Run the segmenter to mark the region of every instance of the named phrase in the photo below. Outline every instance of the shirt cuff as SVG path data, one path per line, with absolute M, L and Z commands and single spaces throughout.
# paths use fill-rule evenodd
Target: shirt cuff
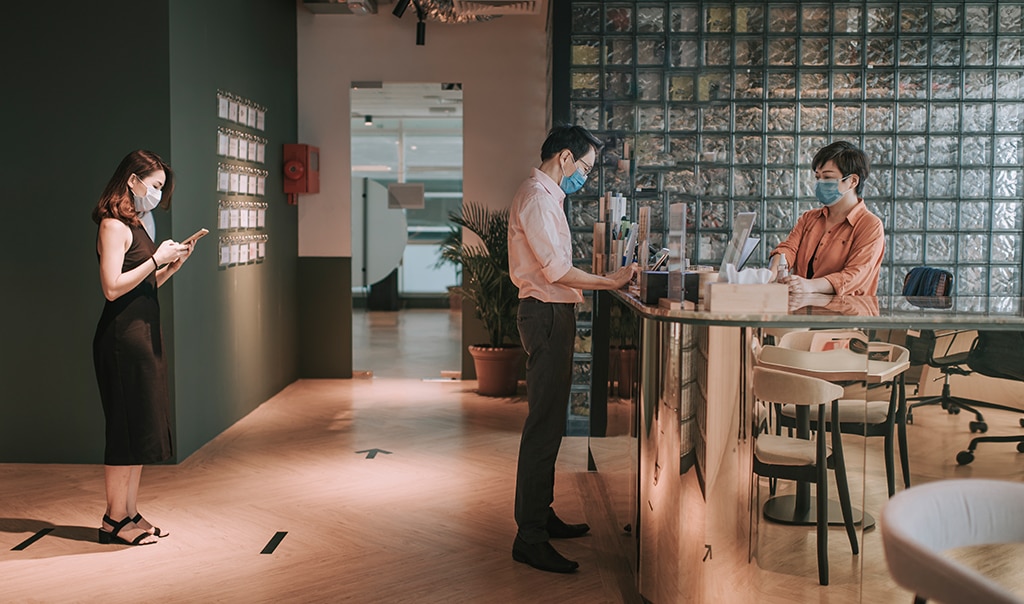
M 822 277 L 832 285 L 834 291 L 834 295 L 843 295 L 846 293 L 842 291 L 845 287 L 846 281 L 833 274 Z
M 571 263 L 558 262 L 554 262 L 542 268 L 541 271 L 545 277 L 550 283 L 554 283 L 568 274 L 572 267 Z

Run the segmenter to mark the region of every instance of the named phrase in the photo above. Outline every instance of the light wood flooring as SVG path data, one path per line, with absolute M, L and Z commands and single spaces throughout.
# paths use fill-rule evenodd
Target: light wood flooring
M 495 399 L 476 396 L 473 382 L 425 382 L 447 366 L 437 358 L 458 358 L 458 344 L 437 344 L 435 353 L 405 365 L 399 354 L 387 352 L 388 341 L 412 339 L 412 333 L 384 335 L 388 324 L 398 331 L 405 317 L 365 317 L 377 328 L 376 337 L 360 337 L 355 344 L 375 360 L 361 366 L 379 377 L 359 380 L 305 380 L 294 383 L 178 465 L 145 468 L 139 507 L 150 520 L 173 534 L 155 545 L 134 548 L 98 545 L 95 533 L 103 511 L 102 465 L 0 464 L 0 602 L 376 602 L 595 603 L 640 602 L 630 567 L 621 551 L 624 538 L 614 512 L 603 503 L 610 488 L 601 473 L 587 473 L 586 438 L 566 438 L 559 456 L 555 507 L 567 521 L 588 521 L 593 533 L 583 539 L 555 542 L 558 549 L 581 564 L 581 572 L 566 576 L 543 573 L 510 560 L 515 460 L 526 405 L 523 396 Z M 854 565 L 840 531 L 832 534 L 834 588 L 817 588 L 812 554 L 805 568 L 770 557 L 765 540 L 772 534 L 813 551 L 813 530 L 762 524 L 760 554 L 752 563 L 752 577 L 761 584 L 757 602 L 910 602 L 910 597 L 887 579 L 878 530 L 865 534 L 862 555 L 865 586 L 855 598 L 842 585 L 843 565 Z M 957 468 L 951 456 L 968 441 L 965 419 L 934 409 L 919 410 L 910 433 L 914 479 L 920 482 L 951 476 L 982 476 L 1024 481 L 1024 462 L 1010 445 L 989 445 L 971 466 Z M 867 450 L 866 507 L 879 510 L 885 500 L 879 438 Z M 1003 548 L 975 557 L 1000 563 L 1012 573 L 1024 559 L 1020 551 Z M 443 332 L 458 323 L 447 311 L 416 311 Z M 988 413 L 993 433 L 1013 433 L 1015 417 Z M 260 553 L 281 533 L 286 533 L 271 553 Z M 21 549 L 16 549 L 47 528 L 51 532 Z M 381 377 L 400 365 L 405 375 Z M 368 458 L 370 449 L 387 450 Z M 781 547 L 792 558 L 794 547 Z

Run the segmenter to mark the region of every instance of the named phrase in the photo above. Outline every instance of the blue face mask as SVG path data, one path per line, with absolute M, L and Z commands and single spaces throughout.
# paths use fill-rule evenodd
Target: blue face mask
M 587 177 L 581 169 L 577 169 L 571 176 L 567 177 L 563 176 L 560 185 L 560 187 L 567 195 L 572 194 L 582 189 L 586 181 Z M 574 166 L 575 164 L 575 157 L 574 159 Z
M 571 176 L 563 178 L 560 184 L 561 189 L 567 194 L 572 194 L 580 190 L 584 185 L 587 178 L 583 173 L 581 169 L 577 169 Z
M 815 194 L 820 203 L 827 207 L 833 205 L 840 200 L 845 193 L 841 193 L 838 189 L 839 183 L 849 177 L 849 175 L 841 179 L 817 180 L 815 186 Z

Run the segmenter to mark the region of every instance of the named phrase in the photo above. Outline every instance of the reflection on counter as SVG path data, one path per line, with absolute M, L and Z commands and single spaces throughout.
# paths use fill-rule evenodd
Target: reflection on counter
M 609 421 L 602 431 L 592 431 L 590 450 L 623 530 L 622 549 L 636 562 L 638 591 L 649 602 L 738 602 L 827 600 L 833 602 L 894 601 L 910 597 L 887 577 L 878 534 L 871 527 L 892 493 L 920 483 L 956 475 L 947 433 L 967 432 L 966 422 L 951 414 L 927 411 L 927 419 L 907 429 L 906 397 L 930 385 L 912 361 L 906 329 L 962 328 L 1024 331 L 1020 300 L 984 299 L 950 299 L 948 305 L 915 304 L 911 298 L 821 297 L 793 299 L 788 314 L 736 314 L 673 310 L 642 305 L 637 298 L 616 292 L 597 297 L 594 351 L 609 351 L 606 399 Z M 784 481 L 758 477 L 753 467 L 758 439 L 792 433 L 813 447 L 820 408 L 805 414 L 755 399 L 752 388 L 753 369 L 761 361 L 842 387 L 842 403 L 834 411 L 840 419 L 834 434 L 844 451 L 848 493 L 840 497 L 831 469 L 827 474 L 826 500 L 851 504 L 856 534 L 844 538 L 841 509 L 835 509 L 839 525 L 825 530 L 827 544 L 817 552 L 813 485 L 800 473 Z M 799 523 L 769 521 L 768 501 L 779 501 L 803 512 Z M 612 420 L 617 406 L 634 414 L 627 436 Z M 598 342 L 604 314 L 609 317 L 607 345 Z M 764 346 L 774 351 L 762 360 Z M 782 362 L 793 355 L 803 361 Z

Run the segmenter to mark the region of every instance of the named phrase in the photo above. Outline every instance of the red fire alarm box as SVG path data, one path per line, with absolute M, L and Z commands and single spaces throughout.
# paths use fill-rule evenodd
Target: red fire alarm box
M 285 144 L 283 153 L 284 169 L 284 191 L 287 195 L 288 203 L 292 205 L 297 204 L 297 194 L 314 193 L 319 193 L 319 148 L 303 144 Z

